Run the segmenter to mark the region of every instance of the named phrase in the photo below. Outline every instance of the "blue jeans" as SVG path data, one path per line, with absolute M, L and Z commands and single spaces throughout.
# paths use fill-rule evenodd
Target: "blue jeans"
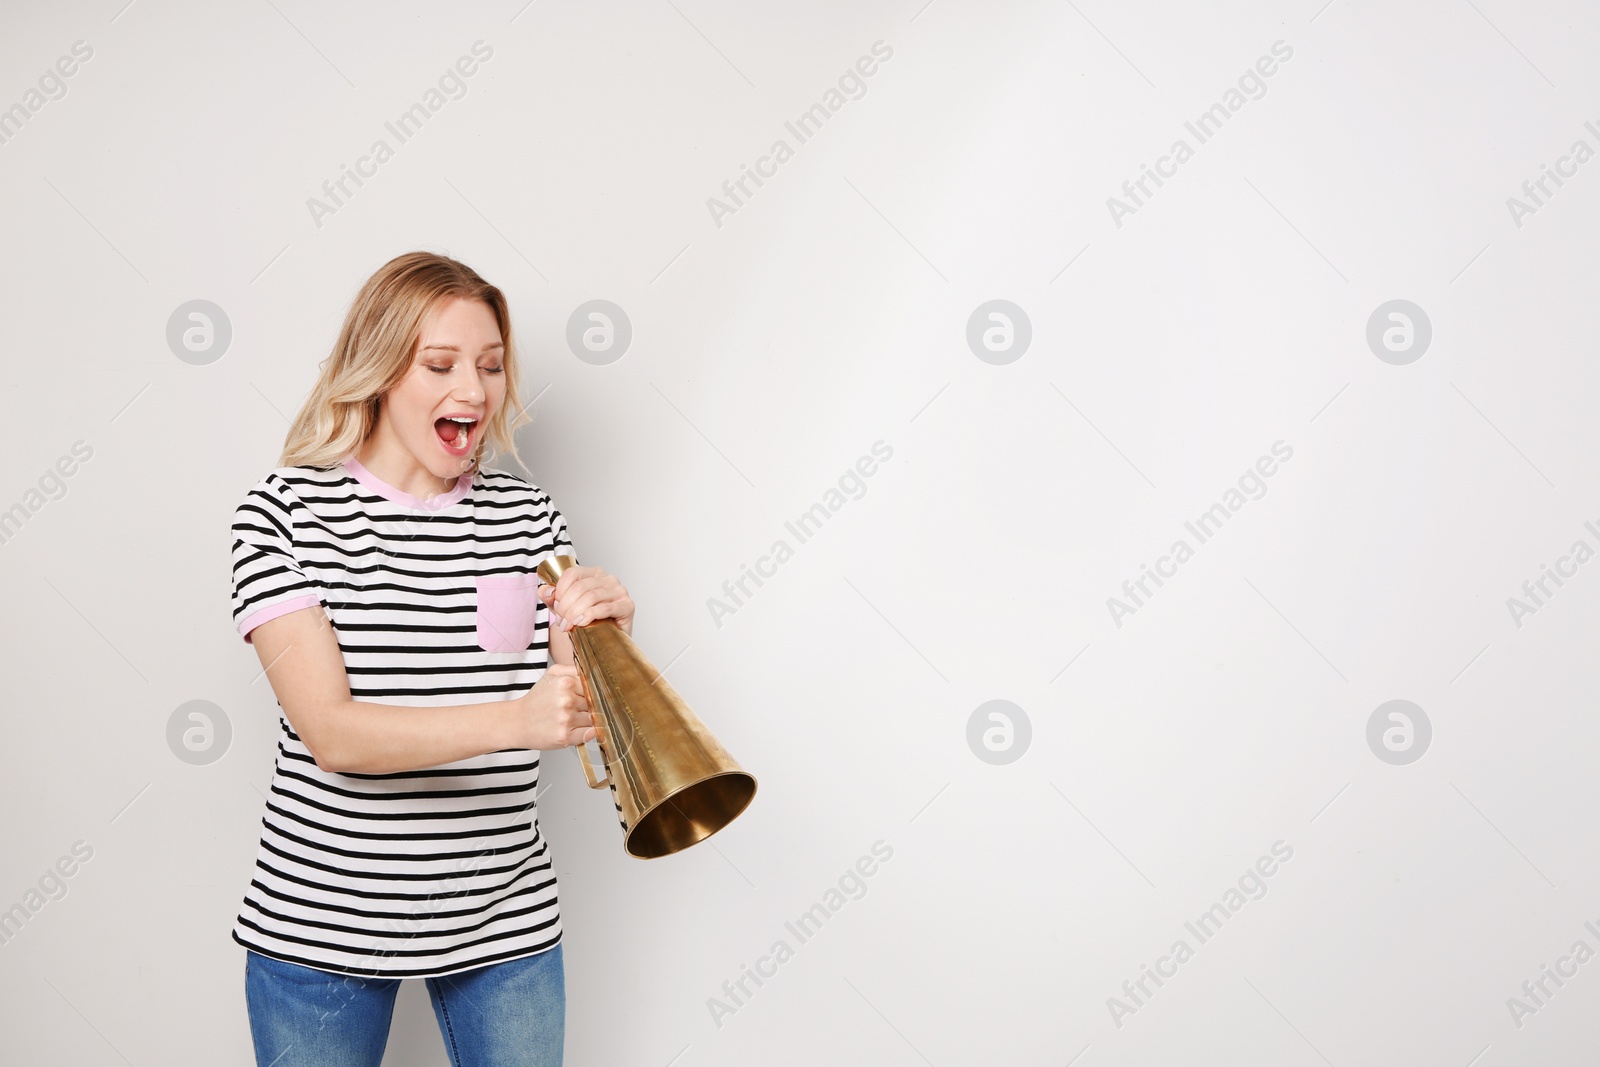
M 329 972 L 272 958 L 246 949 L 247 1008 L 258 1067 L 381 1067 L 400 979 L 371 978 Z M 560 943 L 543 953 L 425 980 L 452 1067 L 559 1067 L 563 1058 L 565 1004 L 562 947 Z

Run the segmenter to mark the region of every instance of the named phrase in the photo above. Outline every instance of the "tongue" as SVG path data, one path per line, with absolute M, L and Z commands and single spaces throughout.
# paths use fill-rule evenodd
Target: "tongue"
M 462 427 L 461 425 L 446 419 L 438 419 L 435 424 L 436 431 L 441 440 L 447 444 L 454 444 Z

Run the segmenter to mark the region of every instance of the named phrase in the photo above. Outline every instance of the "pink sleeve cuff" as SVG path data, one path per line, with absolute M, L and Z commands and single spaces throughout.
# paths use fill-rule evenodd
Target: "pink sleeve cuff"
M 300 609 L 321 604 L 321 598 L 315 594 L 307 594 L 290 600 L 262 608 L 243 619 L 239 624 L 239 631 L 245 642 L 254 644 L 249 632 L 262 623 Z

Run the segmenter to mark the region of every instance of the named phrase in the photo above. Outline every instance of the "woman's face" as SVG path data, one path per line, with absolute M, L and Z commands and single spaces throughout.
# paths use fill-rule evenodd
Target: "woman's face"
M 481 444 L 484 427 L 500 408 L 506 395 L 503 367 L 504 345 L 493 313 L 483 301 L 448 296 L 424 322 L 410 371 L 385 397 L 384 408 L 394 434 L 420 464 L 441 479 L 453 480 L 472 467 Z

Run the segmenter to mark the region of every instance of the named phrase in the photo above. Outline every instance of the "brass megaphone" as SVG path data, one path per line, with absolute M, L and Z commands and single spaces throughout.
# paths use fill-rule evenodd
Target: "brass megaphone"
M 613 619 L 602 618 L 569 630 L 576 666 L 583 681 L 607 775 L 598 780 L 585 745 L 576 746 L 590 788 L 609 785 L 625 837 L 625 851 L 638 858 L 656 858 L 678 852 L 711 836 L 741 814 L 755 796 L 756 779 L 743 771 Z M 557 555 L 538 564 L 537 573 L 552 587 L 576 561 L 572 556 Z

